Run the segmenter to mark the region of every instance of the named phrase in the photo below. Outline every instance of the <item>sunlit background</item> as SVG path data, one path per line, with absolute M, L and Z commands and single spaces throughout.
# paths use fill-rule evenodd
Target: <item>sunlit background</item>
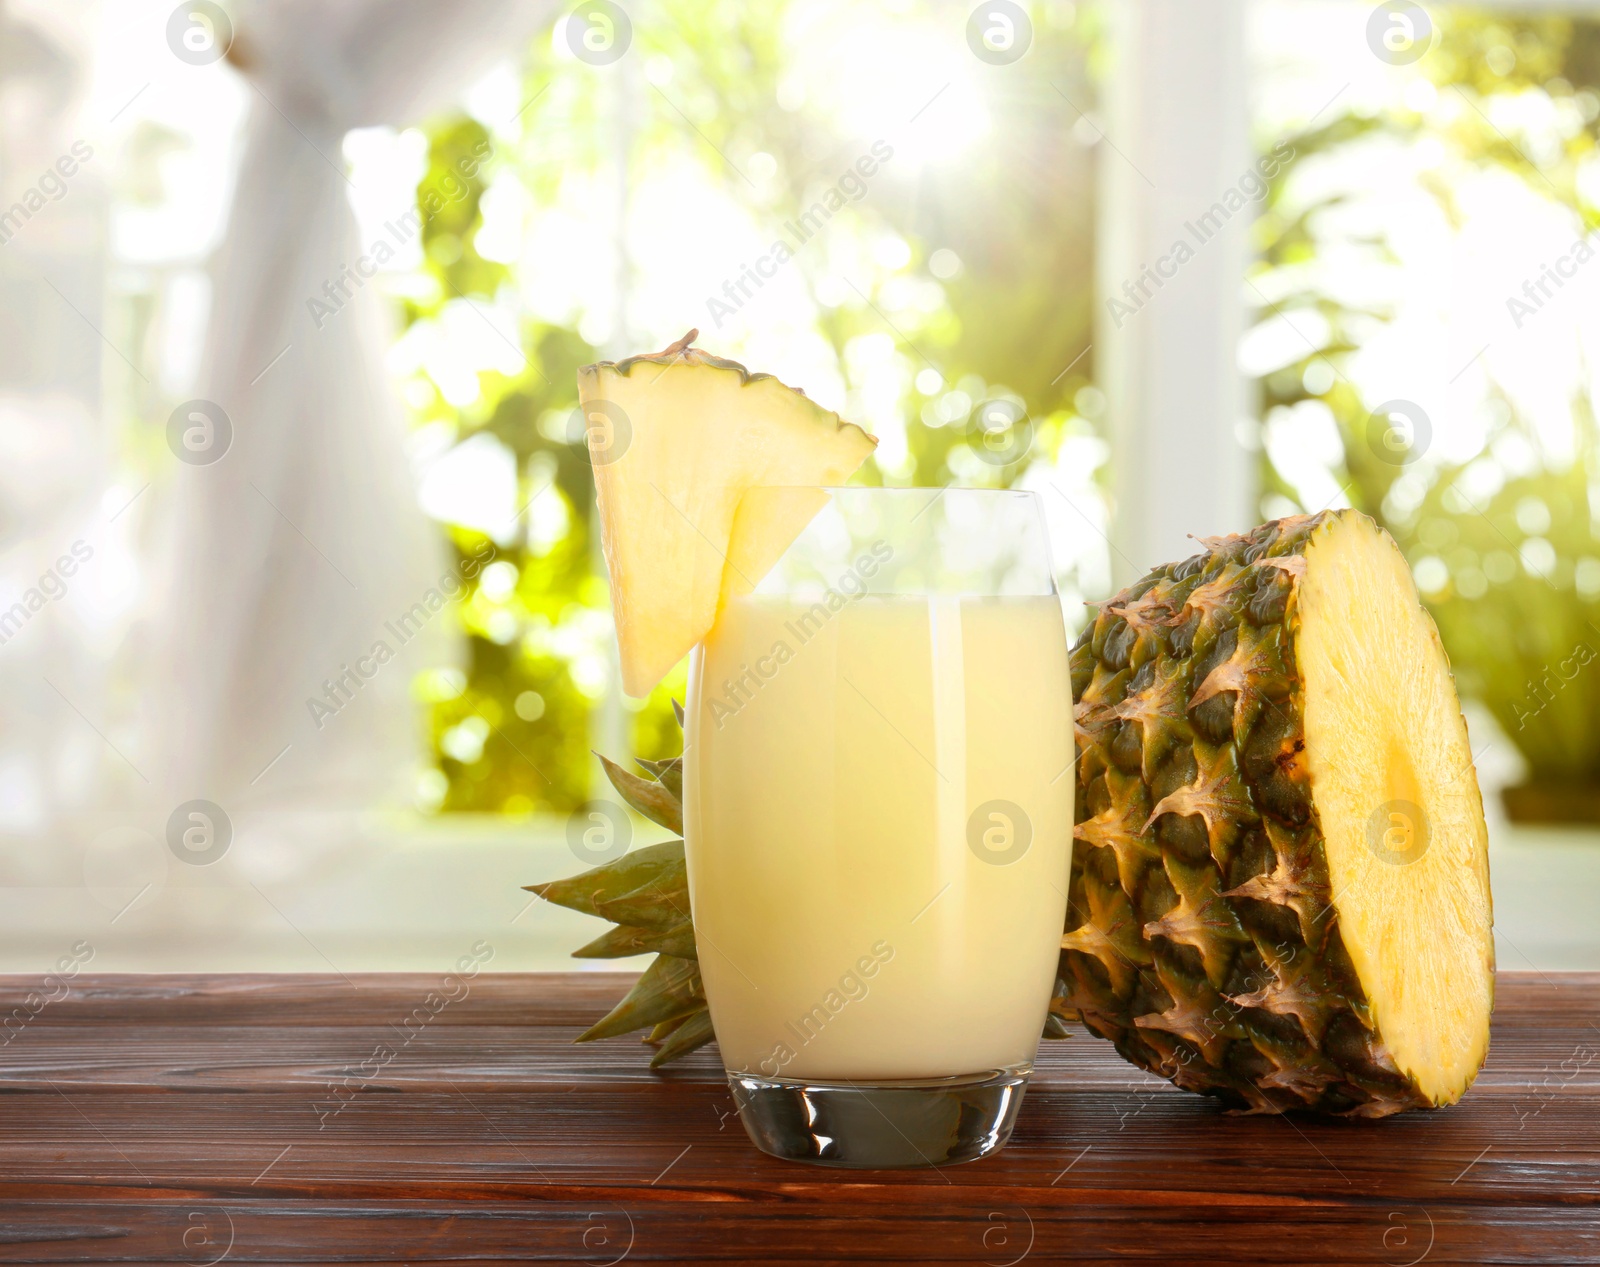
M 516 886 L 576 867 L 564 844 L 566 816 L 605 790 L 592 750 L 656 758 L 675 753 L 682 666 L 642 703 L 621 695 L 573 375 L 584 362 L 662 347 L 698 326 L 701 345 L 778 375 L 881 438 L 865 483 L 1021 487 L 1042 491 L 1068 626 L 1144 566 L 1118 511 L 1190 493 L 1135 461 L 1107 363 L 1122 277 L 1109 242 L 1138 211 L 1116 191 L 1142 180 L 1140 118 L 1117 106 L 1120 79 L 1142 52 L 1116 1 L 1033 3 L 1026 55 L 1001 65 L 974 55 L 966 6 L 928 0 L 624 3 L 632 28 L 619 58 L 587 61 L 564 13 L 503 44 L 410 126 L 361 126 L 334 138 L 356 230 L 391 320 L 385 350 L 418 503 L 457 562 L 494 551 L 446 614 L 456 634 L 410 671 L 417 759 L 349 831 L 297 850 L 293 831 L 240 832 L 231 857 L 203 874 L 164 860 L 139 892 L 160 825 L 61 834 L 62 813 L 102 796 L 103 767 L 151 761 L 147 662 L 161 626 L 152 559 L 179 468 L 166 438 L 173 407 L 203 393 L 213 264 L 226 239 L 248 115 L 277 107 L 250 85 L 251 10 L 240 9 L 231 57 L 193 66 L 172 55 L 166 4 L 7 3 L 0 177 L 10 206 L 79 138 L 93 155 L 0 250 L 0 608 L 33 587 L 65 542 L 93 540 L 94 566 L 0 650 L 12 700 L 0 706 L 0 807 L 13 912 L 0 949 L 22 971 L 86 916 L 82 888 L 104 895 L 107 957 L 124 966 L 404 967 L 457 949 L 458 930 L 486 911 L 505 926 L 503 966 L 558 966 L 575 917 L 527 906 Z M 1379 518 L 1404 548 L 1458 673 L 1493 819 L 1501 931 L 1538 927 L 1537 944 L 1501 946 L 1507 966 L 1600 965 L 1589 912 L 1599 889 L 1600 752 L 1600 668 L 1571 667 L 1600 652 L 1600 457 L 1592 405 L 1600 274 L 1585 236 L 1600 218 L 1600 14 L 1573 6 L 1430 7 L 1418 56 L 1358 0 L 1252 0 L 1239 26 L 1241 178 L 1276 156 L 1249 204 L 1239 268 L 1222 270 L 1216 304 L 1241 308 L 1238 410 L 1206 434 L 1242 459 L 1251 486 L 1230 522 L 1193 522 L 1196 536 L 1286 514 L 1354 505 Z M 736 281 L 865 155 L 888 153 L 872 177 L 845 185 L 837 211 L 748 299 Z M 1023 417 L 997 445 L 979 406 L 998 400 Z M 420 209 L 419 232 L 392 227 Z

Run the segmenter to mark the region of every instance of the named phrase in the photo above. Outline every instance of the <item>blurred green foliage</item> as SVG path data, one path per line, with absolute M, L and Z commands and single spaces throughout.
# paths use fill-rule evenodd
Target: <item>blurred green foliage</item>
M 1417 65 L 1440 92 L 1456 94 L 1468 104 L 1446 121 L 1401 107 L 1374 114 L 1348 112 L 1291 138 L 1296 157 L 1276 176 L 1256 228 L 1259 259 L 1252 281 L 1266 321 L 1283 312 L 1315 312 L 1328 323 L 1325 344 L 1261 380 L 1263 416 L 1318 400 L 1332 413 L 1343 459 L 1334 475 L 1353 504 L 1380 520 L 1406 552 L 1453 664 L 1462 693 L 1484 703 L 1526 759 L 1531 784 L 1600 783 L 1600 670 L 1582 667 L 1600 651 L 1600 452 L 1587 390 L 1572 402 L 1573 452 L 1549 454 L 1532 424 L 1491 383 L 1486 443 L 1480 454 L 1459 462 L 1429 457 L 1415 431 L 1394 448 L 1396 418 L 1379 418 L 1342 371 L 1375 328 L 1394 314 L 1351 304 L 1317 264 L 1333 246 L 1363 251 L 1378 266 L 1399 262 L 1384 234 L 1362 241 L 1322 236 L 1318 225 L 1351 195 L 1298 177 L 1327 157 L 1380 137 L 1436 143 L 1444 159 L 1422 180 L 1453 226 L 1462 221 L 1454 186 L 1444 174 L 1453 165 L 1512 172 L 1537 193 L 1572 210 L 1574 238 L 1600 224 L 1600 210 L 1583 196 L 1579 168 L 1595 154 L 1600 100 L 1600 22 L 1438 8 L 1436 43 Z M 1509 135 L 1491 121 L 1492 98 L 1532 93 L 1548 97 L 1569 125 L 1535 138 Z M 1263 511 L 1281 514 L 1288 506 L 1314 512 L 1262 450 Z
M 517 268 L 478 253 L 484 194 L 498 179 L 516 182 L 536 209 L 557 203 L 570 184 L 691 160 L 711 187 L 775 226 L 809 204 L 864 146 L 828 101 L 794 93 L 795 62 L 806 31 L 825 44 L 837 24 L 864 20 L 852 5 L 673 0 L 633 11 L 633 45 L 617 66 L 598 68 L 552 53 L 549 31 L 535 42 L 521 95 L 523 110 L 500 131 L 460 116 L 433 121 L 418 206 L 442 189 L 447 205 L 424 220 L 425 265 L 408 284 L 405 324 L 436 322 L 453 303 L 498 301 L 516 307 L 525 368 L 514 374 L 479 371 L 477 399 L 455 405 L 424 366 L 408 386 L 416 425 L 446 428 L 455 445 L 487 431 L 514 455 L 522 505 L 559 497 L 567 526 L 554 539 L 529 533 L 521 520 L 459 606 L 470 652 L 464 675 L 434 672 L 423 681 L 438 764 L 422 802 L 445 809 L 520 813 L 573 808 L 590 794 L 595 766 L 588 756 L 596 713 L 614 687 L 596 668 L 609 652 L 608 597 L 592 527 L 593 485 L 579 429 L 572 425 L 576 367 L 603 354 L 578 334 L 583 319 L 555 325 L 534 316 L 517 293 Z M 1053 457 L 1067 438 L 1098 435 L 1098 395 L 1092 387 L 1092 158 L 1098 133 L 1081 114 L 1095 100 L 1090 71 L 1101 34 L 1093 7 L 1033 4 L 1034 45 L 1023 62 L 997 68 L 972 60 L 971 73 L 995 126 L 955 162 L 901 165 L 827 224 L 827 247 L 798 252 L 794 265 L 813 299 L 814 323 L 849 391 L 892 390 L 905 425 L 904 457 L 864 470 L 858 480 L 906 485 L 1007 485 Z M 971 410 L 991 396 L 1023 402 L 1031 419 L 1032 451 L 1010 466 L 989 465 L 972 450 Z M 677 752 L 680 740 L 669 702 L 686 686 L 682 667 L 631 713 L 634 751 L 654 758 Z M 892 19 L 904 34 L 944 39 L 964 58 L 965 10 L 946 3 L 907 3 Z M 851 350 L 866 334 L 894 339 L 894 373 L 861 365 Z M 649 271 L 652 259 L 593 259 L 596 298 L 610 291 L 617 270 Z M 744 170 L 755 153 L 775 159 L 776 179 L 758 192 Z M 483 537 L 462 525 L 448 526 L 459 550 L 472 551 Z M 837 273 L 841 257 L 871 261 L 842 288 Z M 910 248 L 887 263 L 871 246 L 886 238 Z M 958 269 L 930 272 L 930 256 L 953 251 Z M 684 311 L 704 312 L 700 293 L 684 296 Z
M 486 431 L 512 451 L 520 477 L 519 507 L 546 489 L 574 511 L 566 533 L 547 548 L 531 549 L 524 539 L 495 553 L 498 561 L 515 569 L 514 584 L 491 598 L 481 575 L 471 579 L 458 610 L 468 641 L 465 681 L 447 673 L 432 675 L 422 686 L 431 708 L 431 733 L 445 783 L 436 799 L 444 809 L 486 809 L 526 812 L 542 805 L 574 806 L 586 798 L 586 725 L 592 701 L 574 684 L 566 658 L 542 635 L 605 600 L 592 571 L 587 508 L 593 501 L 592 472 L 580 448 L 539 421 L 575 407 L 575 370 L 596 352 L 572 331 L 529 321 L 523 324 L 524 370 L 513 376 L 481 372 L 478 399 L 468 410 L 453 407 L 426 373 L 416 376 L 410 401 L 420 422 L 448 421 L 459 438 Z M 405 303 L 405 324 L 436 316 L 449 299 L 496 294 L 510 280 L 507 265 L 481 258 L 473 244 L 488 174 L 482 157 L 494 151 L 487 131 L 475 121 L 452 119 L 430 128 L 428 169 L 419 184 L 426 278 L 435 284 L 419 288 Z M 450 533 L 461 558 L 481 547 L 483 537 L 456 526 Z M 446 192 L 443 209 L 427 215 L 429 193 Z
M 433 673 L 423 681 L 439 768 L 423 800 L 447 810 L 569 810 L 593 791 L 594 719 L 613 687 L 602 671 L 609 645 L 606 587 L 592 530 L 593 481 L 573 421 L 576 367 L 601 356 L 649 348 L 595 346 L 581 336 L 579 315 L 558 323 L 534 315 L 517 291 L 516 265 L 478 254 L 484 192 L 498 179 L 515 181 L 537 208 L 558 203 L 568 182 L 650 170 L 687 156 L 721 195 L 776 225 L 809 203 L 863 145 L 824 100 L 795 99 L 797 3 L 679 2 L 639 11 L 624 74 L 553 55 L 545 32 L 531 53 L 516 124 L 499 131 L 458 115 L 428 126 L 428 170 L 419 184 L 426 261 L 407 292 L 405 323 L 437 321 L 450 304 L 502 302 L 518 309 L 519 372 L 479 371 L 476 400 L 455 405 L 425 370 L 415 374 L 410 399 L 418 426 L 445 425 L 455 444 L 487 431 L 514 456 L 523 508 L 559 499 L 564 528 L 535 535 L 521 520 L 458 609 L 470 650 L 464 675 Z M 1504 170 L 1573 212 L 1575 232 L 1600 223 L 1579 176 L 1595 149 L 1600 100 L 1600 23 L 1439 8 L 1436 42 L 1416 70 L 1469 104 L 1445 121 L 1406 107 L 1338 113 L 1290 139 L 1296 153 L 1275 178 L 1259 218 L 1252 284 L 1268 316 L 1315 311 L 1329 331 L 1319 347 L 1260 380 L 1262 417 L 1314 401 L 1332 413 L 1343 452 L 1334 474 L 1351 502 L 1381 520 L 1410 557 L 1465 694 L 1485 702 L 1529 762 L 1533 782 L 1600 782 L 1600 670 L 1569 673 L 1577 647 L 1600 649 L 1600 455 L 1586 398 L 1573 401 L 1576 453 L 1552 458 L 1506 397 L 1497 395 L 1483 453 L 1461 462 L 1399 460 L 1373 438 L 1388 430 L 1342 370 L 1391 312 L 1350 302 L 1317 266 L 1335 245 L 1391 267 L 1400 261 L 1384 235 L 1331 241 L 1321 226 L 1350 196 L 1338 188 L 1305 196 L 1295 178 L 1322 159 L 1380 139 L 1438 142 L 1453 163 Z M 1093 230 L 1094 69 L 1105 52 L 1098 8 L 1034 5 L 1036 47 L 1016 66 L 978 68 L 982 97 L 997 125 L 955 162 L 897 171 L 828 225 L 829 249 L 801 251 L 793 265 L 812 299 L 815 325 L 849 390 L 880 387 L 850 353 L 865 335 L 894 338 L 896 408 L 905 421 L 904 458 L 887 457 L 857 478 L 892 484 L 1007 484 L 1055 457 L 1070 438 L 1103 438 L 1092 372 Z M 1033 451 L 1011 467 L 991 467 L 974 452 L 969 416 L 976 403 L 997 395 L 1023 402 L 1033 425 Z M 1492 98 L 1542 93 L 1584 122 L 1537 145 L 1490 122 Z M 635 752 L 665 757 L 680 743 L 669 702 L 686 688 L 681 667 L 641 705 L 627 704 Z M 1262 451 L 1263 514 L 1314 510 Z M 908 244 L 907 258 L 854 274 L 838 299 L 838 259 L 867 257 L 884 233 Z M 950 5 L 913 2 L 897 19 L 906 31 L 960 31 Z M 1452 225 L 1463 219 L 1452 181 L 1435 171 L 1420 178 Z M 615 270 L 649 272 L 652 259 L 593 259 L 596 295 L 615 286 Z M 752 154 L 771 155 L 777 177 L 757 192 L 745 171 Z M 463 554 L 482 544 L 478 531 L 448 526 Z M 934 251 L 952 252 L 960 267 L 933 274 Z

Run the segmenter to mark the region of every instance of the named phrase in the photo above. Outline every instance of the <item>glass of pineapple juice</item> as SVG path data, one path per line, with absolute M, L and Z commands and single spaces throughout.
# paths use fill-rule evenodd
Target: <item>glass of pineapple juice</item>
M 778 1157 L 846 1167 L 913 1166 L 971 1160 L 1002 1148 L 1013 1126 L 1052 996 L 1067 903 L 1075 779 L 1068 647 L 1037 495 L 1009 490 L 759 489 L 747 493 L 738 514 L 808 525 L 752 592 L 730 598 L 691 663 L 685 746 L 686 849 L 693 923 L 710 1015 L 743 1124 L 759 1148 Z

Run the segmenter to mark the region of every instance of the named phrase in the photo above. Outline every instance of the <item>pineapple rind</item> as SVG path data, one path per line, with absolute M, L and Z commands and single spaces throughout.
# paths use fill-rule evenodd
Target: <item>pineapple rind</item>
M 689 331 L 684 337 L 657 353 L 637 354 L 618 361 L 601 361 L 582 367 L 579 373 L 590 373 L 607 368 L 627 378 L 637 366 L 664 366 L 682 362 L 737 372 L 745 385 L 755 380 L 776 379 L 774 375 L 764 372 L 753 372 L 741 363 L 711 354 L 691 346 L 699 333 L 697 328 Z M 803 389 L 789 388 L 798 395 L 805 396 Z

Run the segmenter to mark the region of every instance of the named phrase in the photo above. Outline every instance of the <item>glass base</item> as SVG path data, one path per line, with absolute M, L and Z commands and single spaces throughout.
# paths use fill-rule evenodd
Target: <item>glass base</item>
M 957 1077 L 869 1082 L 778 1079 L 729 1073 L 729 1084 L 744 1128 L 759 1149 L 778 1158 L 840 1168 L 880 1169 L 943 1165 L 975 1160 L 1000 1150 L 1010 1137 L 1032 1066 L 1025 1065 Z

